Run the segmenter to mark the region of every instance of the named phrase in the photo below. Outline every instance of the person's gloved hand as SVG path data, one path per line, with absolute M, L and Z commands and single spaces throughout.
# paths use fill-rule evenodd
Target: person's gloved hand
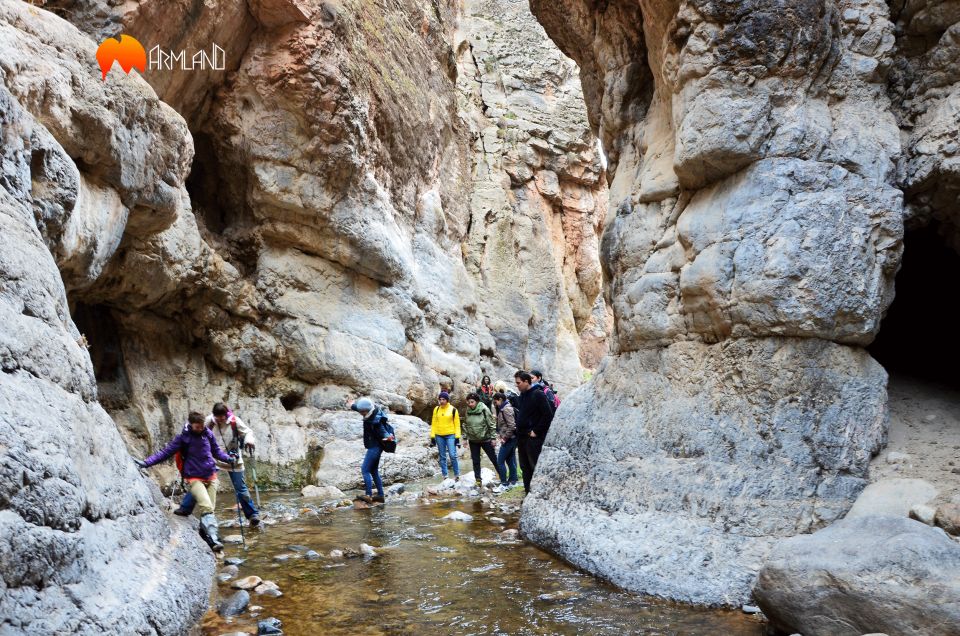
M 435 447 L 436 445 L 436 440 L 435 438 L 431 438 L 430 441 L 430 447 Z
M 143 460 L 138 459 L 134 458 L 133 460 L 136 465 L 140 468 L 143 469 L 147 468 L 147 463 Z
M 244 449 L 248 454 L 249 456 L 253 456 L 255 449 L 255 445 L 252 443 L 245 443 L 244 445 Z
M 227 454 L 230 456 L 231 460 L 230 462 L 231 466 L 236 466 L 237 462 L 238 464 L 239 457 L 238 453 L 235 451 L 231 451 Z

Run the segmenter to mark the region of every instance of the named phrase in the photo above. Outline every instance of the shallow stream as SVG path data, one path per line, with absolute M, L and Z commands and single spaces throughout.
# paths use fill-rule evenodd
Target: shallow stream
M 737 611 L 711 611 L 665 603 L 627 593 L 570 567 L 553 556 L 520 541 L 503 540 L 501 532 L 517 527 L 519 499 L 421 498 L 409 493 L 388 499 L 387 505 L 361 510 L 350 507 L 324 510 L 294 494 L 271 494 L 264 497 L 264 507 L 275 524 L 247 534 L 247 549 L 231 544 L 225 548 L 225 556 L 244 558 L 237 577 L 253 575 L 276 582 L 284 595 L 272 598 L 251 592 L 251 605 L 263 608 L 225 620 L 211 610 L 200 625 L 204 635 L 257 633 L 257 620 L 276 616 L 287 636 L 313 634 L 591 634 L 713 634 L 762 636 L 766 628 L 760 620 Z M 349 556 L 350 551 L 359 552 L 362 542 L 374 547 L 377 557 Z M 470 522 L 443 520 L 453 510 L 474 516 Z M 223 496 L 219 519 L 237 518 Z M 230 595 L 232 580 L 216 584 L 221 597 Z M 341 560 L 328 556 L 333 549 L 349 553 Z M 238 528 L 223 528 L 222 535 L 236 534 Z M 490 517 L 500 517 L 505 523 L 491 522 Z

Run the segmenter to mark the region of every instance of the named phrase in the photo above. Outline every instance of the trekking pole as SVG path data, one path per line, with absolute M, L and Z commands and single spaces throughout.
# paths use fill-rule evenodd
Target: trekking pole
M 256 465 L 256 461 L 253 453 L 250 454 L 252 475 L 256 498 L 257 508 L 262 511 L 262 506 L 261 504 L 259 490 L 257 482 Z
M 235 492 L 235 498 L 237 502 L 237 513 L 243 549 L 246 550 L 245 538 L 243 526 L 243 522 L 241 510 L 242 506 L 240 499 L 239 494 Z

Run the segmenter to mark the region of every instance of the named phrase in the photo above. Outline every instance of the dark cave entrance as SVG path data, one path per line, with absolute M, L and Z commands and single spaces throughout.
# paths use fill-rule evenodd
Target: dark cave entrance
M 868 352 L 892 375 L 902 375 L 933 382 L 955 389 L 960 388 L 960 377 L 954 365 L 960 357 L 960 340 L 954 333 L 959 317 L 952 309 L 956 277 L 960 270 L 960 256 L 948 246 L 932 223 L 924 227 L 906 231 L 904 242 L 904 252 L 901 268 L 896 277 L 896 296 L 881 324 L 881 329 L 875 341 L 868 348 Z
M 102 305 L 90 305 L 78 302 L 73 304 L 71 315 L 78 329 L 85 339 L 90 357 L 93 364 L 95 378 L 97 383 L 100 403 L 107 411 L 116 411 L 127 407 L 129 402 L 130 388 L 124 364 L 119 325 L 109 307 Z
M 221 168 L 212 139 L 208 135 L 201 133 L 194 133 L 195 154 L 190 173 L 185 184 L 189 194 L 195 215 L 206 230 L 215 235 L 222 235 L 229 223 L 227 195 L 219 180 Z

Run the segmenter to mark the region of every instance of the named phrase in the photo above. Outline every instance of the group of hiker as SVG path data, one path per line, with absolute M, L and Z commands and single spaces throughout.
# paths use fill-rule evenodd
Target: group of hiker
M 538 370 L 522 371 L 514 373 L 515 391 L 509 390 L 503 381 L 491 386 L 490 376 L 484 376 L 480 385 L 466 397 L 467 410 L 463 418 L 451 403 L 449 391 L 441 391 L 431 416 L 430 445 L 438 449 L 438 460 L 443 479 L 447 479 L 451 468 L 456 479 L 461 478 L 457 451 L 461 445 L 461 437 L 465 436 L 469 446 L 477 487 L 482 487 L 481 472 L 481 452 L 485 453 L 497 470 L 500 482 L 493 490 L 498 493 L 517 486 L 521 473 L 525 491 L 529 493 L 532 477 L 559 399 Z M 361 467 L 365 493 L 358 498 L 366 503 L 384 503 L 384 491 L 378 466 L 383 452 L 395 452 L 396 436 L 384 410 L 368 398 L 347 401 L 346 407 L 363 415 L 363 439 L 365 454 Z
M 518 485 L 517 455 L 525 491 L 529 493 L 531 480 L 548 430 L 559 400 L 539 370 L 525 371 L 520 370 L 513 375 L 517 392 L 508 389 L 506 383 L 501 381 L 492 386 L 489 376 L 484 376 L 479 387 L 466 398 L 467 409 L 462 420 L 458 411 L 450 402 L 450 394 L 443 390 L 438 397 L 438 404 L 433 410 L 431 420 L 431 446 L 438 447 L 438 458 L 442 476 L 447 479 L 451 468 L 455 479 L 460 479 L 460 469 L 456 449 L 460 448 L 461 436 L 465 436 L 469 446 L 477 488 L 481 486 L 481 451 L 485 453 L 497 470 L 500 483 L 494 488 L 494 492 L 501 492 Z
M 430 429 L 430 444 L 438 449 L 438 459 L 443 478 L 447 479 L 451 468 L 456 479 L 461 478 L 457 453 L 463 436 L 467 437 L 477 486 L 481 487 L 481 452 L 485 453 L 496 468 L 500 482 L 493 491 L 502 492 L 517 485 L 521 474 L 525 491 L 529 492 L 532 477 L 559 400 L 539 370 L 514 373 L 515 392 L 501 381 L 492 386 L 489 376 L 484 376 L 479 386 L 466 399 L 467 409 L 463 418 L 450 401 L 450 394 L 445 390 L 439 393 L 437 406 L 433 410 Z M 200 518 L 200 534 L 214 551 L 222 551 L 216 515 L 218 461 L 227 470 L 240 508 L 253 528 L 260 524 L 260 516 L 245 481 L 244 450 L 252 457 L 256 443 L 251 430 L 224 403 L 218 402 L 207 417 L 197 412 L 190 412 L 183 430 L 162 449 L 143 460 L 134 460 L 139 467 L 147 468 L 175 457 L 187 491 L 175 514 L 189 517 L 195 510 Z M 365 397 L 347 402 L 346 407 L 363 415 L 363 441 L 365 452 L 361 467 L 365 493 L 358 498 L 368 503 L 384 503 L 384 490 L 378 466 L 383 452 L 395 452 L 397 444 L 395 433 L 383 408 Z
M 246 482 L 242 451 L 252 456 L 255 449 L 255 440 L 249 428 L 223 402 L 214 405 L 210 414 L 205 417 L 199 412 L 190 412 L 184 429 L 162 449 L 144 460 L 134 460 L 139 467 L 148 468 L 174 456 L 187 490 L 175 515 L 190 516 L 195 508 L 200 518 L 200 534 L 215 552 L 224 548 L 218 537 L 219 524 L 215 515 L 218 461 L 226 467 L 238 501 L 250 525 L 255 528 L 260 522 L 259 512 L 251 497 Z

